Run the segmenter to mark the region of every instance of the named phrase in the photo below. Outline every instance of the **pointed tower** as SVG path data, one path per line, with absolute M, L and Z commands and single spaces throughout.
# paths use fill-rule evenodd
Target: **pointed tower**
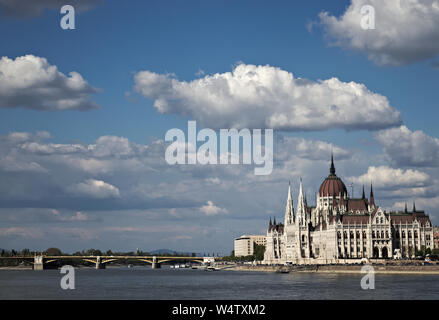
M 330 171 L 330 175 L 334 176 L 335 174 L 335 168 L 333 158 L 333 153 L 331 150 L 331 164 Z
M 288 193 L 285 214 L 285 223 L 284 221 L 285 226 L 291 224 L 293 224 L 295 219 L 294 214 L 293 199 L 292 201 L 291 186 L 289 181 Z
M 305 226 L 307 222 L 306 211 L 306 207 L 303 192 L 302 180 L 300 177 L 300 183 L 299 194 L 298 198 L 297 211 L 296 224 L 300 225 L 301 226 Z
M 407 206 L 407 202 L 405 202 L 405 206 L 404 213 L 406 213 L 407 215 L 408 211 Z
M 366 199 L 365 194 L 364 183 L 363 185 L 362 198 L 363 200 Z
M 416 211 L 415 201 L 414 203 L 413 201 L 413 213 L 417 212 Z
M 370 193 L 370 197 L 369 204 L 371 209 L 374 209 L 375 207 L 375 205 L 373 192 L 372 182 L 371 184 Z

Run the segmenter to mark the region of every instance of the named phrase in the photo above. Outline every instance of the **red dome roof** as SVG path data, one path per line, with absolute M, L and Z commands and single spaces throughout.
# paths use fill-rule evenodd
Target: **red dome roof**
M 345 185 L 341 179 L 335 175 L 333 176 L 329 175 L 323 182 L 320 187 L 319 192 L 319 196 L 327 197 L 338 196 L 341 194 L 343 196 L 348 193 Z
M 347 190 L 345 185 L 342 180 L 338 177 L 336 176 L 335 171 L 335 167 L 333 162 L 333 158 L 331 155 L 331 161 L 330 174 L 323 182 L 320 187 L 319 192 L 319 196 L 326 197 L 330 196 L 330 197 L 334 196 L 336 197 L 340 195 L 341 194 L 342 196 L 347 195 Z

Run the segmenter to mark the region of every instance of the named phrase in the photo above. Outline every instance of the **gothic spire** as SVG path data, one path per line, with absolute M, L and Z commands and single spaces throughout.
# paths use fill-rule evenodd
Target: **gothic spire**
M 366 198 L 365 195 L 364 183 L 363 186 L 363 190 L 362 195 L 362 199 L 365 199 Z
M 290 224 L 294 222 L 294 210 L 292 197 L 291 190 L 291 186 L 289 181 L 288 193 L 287 200 L 284 223 L 286 224 L 284 225 Z
M 306 207 L 303 192 L 302 179 L 300 178 L 299 196 L 298 197 L 297 212 L 296 223 L 300 224 L 304 226 L 306 223 Z
M 371 207 L 372 205 L 375 206 L 373 191 L 373 188 L 372 183 L 371 181 L 370 194 L 370 198 L 369 200 Z
M 407 202 L 405 202 L 405 207 L 404 212 L 407 213 L 408 213 L 407 204 Z
M 331 149 L 331 164 L 330 171 L 330 175 L 335 175 L 335 168 L 333 158 L 333 153 Z
M 413 213 L 417 212 L 416 211 L 415 202 L 413 202 Z

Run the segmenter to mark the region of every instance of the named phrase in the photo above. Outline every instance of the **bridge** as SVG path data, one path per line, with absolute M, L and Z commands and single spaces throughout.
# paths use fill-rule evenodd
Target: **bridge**
M 55 261 L 66 260 L 76 260 L 85 261 L 94 264 L 96 269 L 105 269 L 106 264 L 116 261 L 127 260 L 136 260 L 151 264 L 152 269 L 160 268 L 161 263 L 172 261 L 190 261 L 200 263 L 208 263 L 216 261 L 214 257 L 200 257 L 178 256 L 56 256 L 36 255 L 34 256 L 24 256 L 4 257 L 0 257 L 0 259 L 14 259 L 28 262 L 33 265 L 33 270 L 44 270 L 47 265 Z

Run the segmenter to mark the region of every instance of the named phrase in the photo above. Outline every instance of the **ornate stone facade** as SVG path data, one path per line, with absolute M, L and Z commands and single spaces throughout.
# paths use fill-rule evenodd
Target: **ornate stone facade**
M 375 205 L 373 190 L 371 185 L 369 200 L 365 197 L 364 188 L 362 197 L 358 199 L 350 198 L 344 183 L 335 173 L 335 166 L 331 157 L 330 174 L 323 182 L 317 194 L 317 201 L 314 207 L 308 206 L 304 196 L 301 180 L 296 211 L 294 209 L 290 186 L 289 186 L 284 223 L 270 222 L 267 234 L 264 262 L 268 264 L 293 264 L 316 263 L 320 264 L 345 262 L 349 259 L 414 257 L 416 251 L 428 248 L 433 249 L 434 244 L 433 229 L 430 219 L 424 212 L 416 209 L 414 203 L 412 212 L 407 211 L 407 206 L 403 212 L 387 212 Z

